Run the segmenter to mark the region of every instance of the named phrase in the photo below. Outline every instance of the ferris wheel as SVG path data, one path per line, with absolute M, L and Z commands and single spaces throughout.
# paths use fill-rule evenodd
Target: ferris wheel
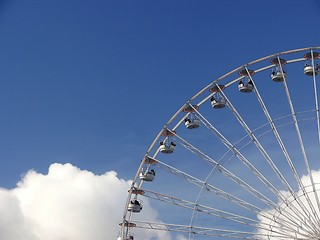
M 156 137 L 143 158 L 129 190 L 120 229 L 119 240 L 139 240 L 140 233 L 150 232 L 150 239 L 298 239 L 320 239 L 320 125 L 318 91 L 320 86 L 317 82 L 319 70 L 320 47 L 311 47 L 282 52 L 270 55 L 245 64 L 221 76 L 190 98 L 167 122 Z M 145 211 L 143 202 L 157 209 L 157 215 Z M 163 235 L 153 235 L 159 233 Z

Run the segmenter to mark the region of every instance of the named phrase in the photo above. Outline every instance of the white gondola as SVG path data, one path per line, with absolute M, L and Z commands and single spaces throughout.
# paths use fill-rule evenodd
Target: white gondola
M 136 200 L 132 200 L 128 205 L 128 211 L 130 212 L 139 213 L 142 209 L 142 203 L 140 201 Z
M 318 75 L 319 71 L 319 65 L 318 63 L 314 63 L 317 61 L 315 60 L 320 58 L 320 53 L 318 52 L 312 51 L 310 52 L 305 54 L 304 57 L 305 58 L 307 62 L 304 67 L 304 74 L 308 76 Z
M 312 65 L 305 64 L 304 70 L 304 74 L 308 76 L 313 76 L 313 74 L 318 75 L 319 71 L 319 66 L 317 63 L 315 67 L 311 66 Z
M 182 110 L 186 113 L 189 113 L 189 116 L 184 120 L 185 122 L 185 126 L 187 129 L 191 129 L 198 128 L 200 125 L 200 121 L 197 117 L 195 113 L 199 108 L 197 105 L 188 105 Z
M 286 77 L 286 73 L 283 71 L 284 72 L 278 71 L 274 72 L 272 72 L 271 77 L 274 82 L 283 82 Z
M 141 172 L 139 176 L 141 180 L 148 182 L 150 182 L 154 180 L 155 174 L 155 172 L 152 168 L 152 170 L 144 172 Z
M 238 88 L 240 92 L 248 93 L 253 91 L 254 86 L 252 82 L 252 81 L 249 80 L 248 83 L 244 83 L 243 81 L 240 81 L 238 85 Z
M 198 128 L 200 125 L 200 120 L 198 119 L 192 119 L 186 118 L 185 121 L 185 125 L 187 129 L 191 129 Z
M 161 135 L 164 137 L 165 137 L 163 142 L 162 140 L 160 143 L 159 151 L 162 153 L 168 154 L 173 153 L 176 146 L 176 145 L 171 139 L 171 137 L 175 135 L 175 131 L 164 128 L 162 131 Z
M 159 150 L 161 153 L 170 154 L 168 153 L 173 153 L 175 148 L 176 144 L 175 144 L 172 142 L 168 143 L 170 144 L 166 143 L 166 144 L 162 142 L 160 142 L 160 146 Z
M 244 77 L 243 80 L 240 80 L 238 86 L 238 88 L 240 92 L 249 93 L 253 91 L 254 86 L 252 81 L 251 76 L 255 74 L 256 73 L 252 70 L 248 69 L 244 69 L 240 71 L 239 70 L 239 75 L 243 76 Z
M 216 109 L 220 109 L 225 107 L 226 103 L 226 101 L 223 97 L 221 93 L 221 91 L 225 89 L 225 86 L 223 85 L 214 85 L 211 89 L 210 87 L 210 92 L 214 93 L 210 100 L 211 102 L 211 106 Z
M 216 109 L 220 109 L 225 107 L 226 103 L 226 100 L 224 98 L 220 98 L 219 100 L 213 97 L 211 99 L 211 106 Z
M 284 65 L 288 64 L 286 63 L 288 62 L 284 59 L 279 57 L 277 57 L 270 60 L 270 61 L 274 66 L 273 70 L 272 68 L 271 79 L 275 82 L 283 82 L 286 78 L 286 71 L 284 69 Z
M 226 104 L 226 100 L 222 97 L 221 91 L 225 89 L 225 86 L 223 85 L 214 85 L 211 89 L 210 87 L 210 92 L 214 93 L 210 100 L 211 102 L 211 106 L 216 109 L 220 109 L 224 108 Z

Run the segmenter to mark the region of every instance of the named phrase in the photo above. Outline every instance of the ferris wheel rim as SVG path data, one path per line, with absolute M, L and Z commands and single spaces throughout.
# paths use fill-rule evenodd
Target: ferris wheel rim
M 138 175 L 141 170 L 143 165 L 147 163 L 147 159 L 153 159 L 157 163 L 161 161 L 155 159 L 159 151 L 157 150 L 151 157 L 149 154 L 161 136 L 178 136 L 175 131 L 177 127 L 181 125 L 182 121 L 191 113 L 198 112 L 199 114 L 198 110 L 213 94 L 221 91 L 230 86 L 234 84 L 240 80 L 244 77 L 250 77 L 255 73 L 269 69 L 277 65 L 273 59 L 278 59 L 280 67 L 285 64 L 291 64 L 289 63 L 299 62 L 307 60 L 314 60 L 314 58 L 306 59 L 309 57 L 298 58 L 290 60 L 285 60 L 279 57 L 281 56 L 293 53 L 311 51 L 311 56 L 313 56 L 312 52 L 315 50 L 320 50 L 320 47 L 310 47 L 308 48 L 303 48 L 291 50 L 270 55 L 253 61 L 243 65 L 230 71 L 224 75 L 218 78 L 208 85 L 201 90 L 188 100 L 169 120 L 164 126 L 156 137 L 143 158 L 136 174 L 133 181 L 132 186 L 136 183 L 138 179 Z M 265 66 L 261 68 L 256 70 L 251 70 L 247 68 L 250 66 L 270 58 L 271 65 Z M 236 72 L 240 72 L 240 76 L 232 81 L 222 85 L 219 83 L 226 77 Z M 183 117 L 171 128 L 167 128 L 176 118 L 180 113 L 185 113 Z M 209 95 L 199 102 L 193 102 L 196 98 L 206 92 L 212 92 Z M 290 116 L 295 116 L 296 112 L 294 110 Z M 314 80 L 315 82 L 315 74 L 313 74 Z M 319 110 L 316 110 L 318 115 Z M 128 199 L 132 197 L 129 195 Z M 294 124 L 297 121 L 293 121 Z M 164 134 L 165 131 L 168 134 Z M 316 57 L 318 56 L 316 53 Z M 131 194 L 133 193 L 131 190 Z

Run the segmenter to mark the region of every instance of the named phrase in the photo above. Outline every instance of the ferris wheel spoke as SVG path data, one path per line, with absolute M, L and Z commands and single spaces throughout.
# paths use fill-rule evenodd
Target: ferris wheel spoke
M 229 151 L 233 152 L 236 157 L 252 172 L 256 175 L 258 179 L 268 187 L 268 189 L 281 199 L 279 190 L 269 182 L 269 180 L 259 171 L 253 166 L 249 160 L 245 158 L 237 148 L 233 145 L 214 127 L 199 111 L 195 109 L 195 110 L 200 118 L 200 120 L 209 130 L 213 132 L 214 135 L 218 137 L 223 144 L 228 147 Z M 301 214 L 296 214 L 296 216 L 292 216 L 293 215 L 289 213 L 291 216 L 287 219 L 293 220 L 291 219 L 298 218 L 302 221 L 307 221 L 304 219 L 309 219 L 309 221 L 306 225 L 310 225 L 309 228 L 314 231 L 316 228 L 316 222 L 313 216 L 309 213 L 307 209 L 302 202 L 298 198 L 298 201 L 302 207 L 302 210 L 303 208 L 305 214 L 301 216 Z
M 219 188 L 212 185 L 204 181 L 190 175 L 184 172 L 164 163 L 158 160 L 156 161 L 158 162 L 157 167 L 158 167 L 189 182 L 199 187 L 204 188 L 209 192 L 215 193 L 217 195 L 221 197 L 250 211 L 255 213 L 259 213 L 263 210 L 262 209 L 250 203 L 224 191 Z
M 256 226 L 254 225 L 260 222 L 257 220 L 242 216 L 234 214 L 214 208 L 200 204 L 196 202 L 192 202 L 175 197 L 166 195 L 152 191 L 144 189 L 142 190 L 145 192 L 143 196 L 161 201 L 175 205 L 181 207 L 190 209 L 194 209 L 199 212 L 206 214 L 212 215 L 220 218 L 225 219 L 243 224 L 243 225 Z
M 135 221 L 136 227 L 137 228 L 150 229 L 163 231 L 176 232 L 190 233 L 195 235 L 210 236 L 229 238 L 244 239 L 252 239 L 259 240 L 259 237 L 266 236 L 283 239 L 295 239 L 299 240 L 306 239 L 302 237 L 304 236 L 299 237 L 292 232 L 279 232 L 275 231 L 271 233 L 270 232 L 262 233 L 256 233 L 248 231 L 234 230 L 216 228 L 208 227 L 202 227 L 190 225 L 186 225 L 174 224 L 155 222 Z
M 245 164 L 247 168 L 251 171 L 280 199 L 283 199 L 286 204 L 287 204 L 285 200 L 286 199 L 281 198 L 280 192 L 268 181 L 266 177 L 261 174 L 240 152 L 239 150 L 226 139 L 225 139 L 219 131 L 213 127 L 213 126 L 200 112 L 196 110 L 196 111 L 202 122 L 209 130 L 213 131 L 214 134 L 219 138 L 221 138 L 221 140 L 224 144 L 228 146 L 229 150 L 229 151 L 233 152 L 235 156 L 236 156 Z M 293 209 L 292 211 L 296 213 L 296 214 L 289 213 L 288 211 L 283 211 L 282 214 L 285 217 L 290 221 L 294 222 L 298 221 L 302 221 L 306 223 L 310 230 L 314 230 L 315 226 L 310 223 L 309 223 L 311 217 L 310 214 L 306 214 L 301 216 L 301 214 L 297 214 L 297 211 Z M 277 211 L 281 211 L 275 203 L 273 207 Z M 255 193 L 259 192 L 257 189 L 256 191 L 252 191 L 251 193 Z M 238 182 L 238 184 L 242 187 L 246 185 L 240 185 L 241 181 Z M 263 194 L 258 194 L 260 195 L 255 195 L 258 196 L 263 196 Z M 249 188 L 245 188 L 246 190 L 251 189 Z M 262 200 L 262 199 L 258 197 L 258 199 Z M 194 146 L 193 149 L 195 149 Z M 266 203 L 265 200 L 264 203 Z M 292 208 L 291 205 L 290 208 Z
M 214 160 L 213 159 L 202 152 L 194 146 L 179 136 L 177 134 L 176 137 L 180 140 L 182 145 L 187 149 L 198 156 L 199 157 L 204 160 L 215 168 L 217 168 L 219 172 L 223 174 L 230 179 L 250 193 L 252 194 L 260 200 L 270 207 L 274 207 L 277 205 L 273 201 L 268 198 L 263 194 L 256 189 L 251 186 L 239 177 L 227 169 L 222 165 L 218 162 Z
M 200 117 L 201 122 L 227 147 L 248 169 L 257 176 L 260 181 L 266 186 L 267 186 L 269 190 L 273 192 L 276 196 L 279 196 L 279 190 L 274 186 L 270 182 L 242 153 L 221 134 L 199 111 L 197 111 L 197 113 Z
M 285 146 L 281 138 L 273 119 L 271 117 L 269 113 L 259 92 L 257 87 L 256 86 L 254 91 L 262 109 L 267 119 L 268 120 L 272 130 L 285 157 L 287 162 L 288 163 L 293 174 L 300 188 L 304 191 L 305 191 L 305 189 L 303 185 L 295 167 Z M 304 216 L 306 216 L 310 219 L 310 223 L 313 227 L 311 228 L 316 229 L 317 224 L 318 224 L 316 219 L 315 218 L 314 213 L 310 213 L 308 209 L 305 205 L 301 200 L 294 192 L 290 193 L 294 196 L 297 201 L 297 202 L 303 211 L 304 212 Z M 310 205 L 310 201 L 308 201 L 309 206 Z M 254 82 L 252 78 L 250 80 Z M 307 195 L 306 198 L 310 198 Z
M 221 93 L 226 100 L 227 100 L 228 106 L 231 110 L 235 116 L 236 118 L 247 133 L 248 135 L 259 150 L 270 166 L 274 172 L 282 182 L 285 187 L 291 192 L 293 192 L 293 190 L 290 185 L 277 167 L 274 162 L 271 158 L 258 139 L 255 135 L 253 129 L 252 131 L 241 116 L 223 91 L 221 91 Z M 281 193 L 278 196 L 280 199 Z
M 288 86 L 287 85 L 286 81 L 284 78 L 284 83 L 285 89 L 289 104 L 293 119 L 298 137 L 300 143 L 301 149 L 305 163 L 312 186 L 318 209 L 318 213 L 320 209 L 320 204 L 318 195 L 316 191 L 313 176 L 310 169 L 309 162 L 306 152 L 303 140 L 301 134 L 301 133 L 294 108 L 292 102 Z M 310 208 L 315 217 L 316 217 L 318 224 L 320 224 L 320 220 L 318 214 L 315 209 L 308 194 L 307 193 L 306 198 L 307 200 Z M 302 182 L 300 180 L 303 192 L 306 193 L 306 190 Z
M 222 95 L 227 102 L 227 104 L 230 109 L 233 113 L 238 121 L 245 130 L 252 141 L 256 146 L 259 150 L 269 165 L 285 187 L 286 187 L 291 194 L 295 194 L 293 190 L 290 185 L 277 167 L 274 162 L 270 157 L 269 155 L 263 147 L 258 139 L 255 135 L 253 130 L 251 130 L 244 120 L 233 105 L 224 92 L 220 89 L 219 85 L 217 85 Z M 292 204 L 288 205 L 288 202 L 281 192 L 277 192 L 277 197 L 287 204 L 288 207 L 289 205 L 290 210 L 294 212 L 298 217 L 302 214 L 300 210 L 294 205 Z M 251 80 L 253 81 L 252 77 Z
M 214 216 L 223 219 L 231 221 L 247 226 L 255 227 L 261 230 L 266 231 L 271 231 L 280 233 L 283 231 L 287 231 L 291 233 L 299 234 L 305 236 L 310 236 L 305 233 L 299 232 L 300 228 L 294 228 L 291 224 L 290 227 L 282 224 L 281 223 L 280 227 L 275 226 L 271 226 L 267 223 L 260 222 L 257 220 L 228 212 L 215 208 L 210 207 L 196 202 L 192 202 L 181 199 L 171 196 L 166 195 L 149 190 L 143 189 L 144 193 L 143 196 L 164 202 L 181 207 L 191 209 L 201 213 Z
M 293 215 L 287 213 L 287 211 L 279 208 L 275 209 L 282 215 L 275 218 L 275 216 L 267 212 L 265 212 L 260 208 L 242 199 L 235 196 L 212 185 L 206 182 L 194 177 L 160 161 L 155 159 L 158 163 L 156 166 L 191 183 L 197 186 L 205 189 L 205 190 L 225 199 L 232 203 L 237 205 L 256 214 L 256 215 L 260 215 L 265 218 L 287 228 L 293 225 L 300 229 L 299 222 L 303 222 L 309 229 L 308 223 L 308 219 L 304 219 L 302 220 Z

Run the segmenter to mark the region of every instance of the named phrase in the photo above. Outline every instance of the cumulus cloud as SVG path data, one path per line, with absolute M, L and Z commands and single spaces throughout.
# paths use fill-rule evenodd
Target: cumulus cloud
M 289 207 L 284 202 L 279 199 L 278 202 L 278 209 L 271 209 L 263 211 L 257 216 L 260 221 L 258 225 L 257 235 L 269 236 L 268 239 L 273 240 L 283 239 L 282 233 L 295 239 L 312 239 L 310 238 L 318 239 L 319 229 L 318 224 L 316 223 L 312 225 L 308 219 L 310 215 L 314 219 L 316 219 L 316 215 L 320 218 L 319 208 L 316 199 L 316 195 L 314 194 L 311 182 L 310 175 L 305 175 L 301 177 L 301 181 L 307 193 L 308 199 L 301 188 L 297 191 L 295 195 L 298 199 L 298 201 L 294 199 L 294 196 L 287 191 L 281 191 L 282 195 L 286 197 L 286 202 L 289 203 Z M 320 170 L 311 172 L 319 199 L 320 197 L 319 191 L 320 183 Z
M 118 178 L 116 172 L 112 171 L 99 175 L 78 168 L 70 164 L 54 164 L 50 165 L 48 173 L 44 175 L 31 169 L 22 179 L 14 189 L 0 189 L 0 240 L 47 240 L 109 240 L 116 239 L 119 229 L 119 223 L 123 214 L 124 206 L 127 196 L 127 191 L 130 187 L 131 181 L 126 181 Z M 137 239 L 170 239 L 169 234 L 164 232 L 144 231 L 138 231 Z M 151 208 L 147 200 L 145 200 L 143 212 L 148 215 L 150 219 L 157 221 L 157 211 Z

